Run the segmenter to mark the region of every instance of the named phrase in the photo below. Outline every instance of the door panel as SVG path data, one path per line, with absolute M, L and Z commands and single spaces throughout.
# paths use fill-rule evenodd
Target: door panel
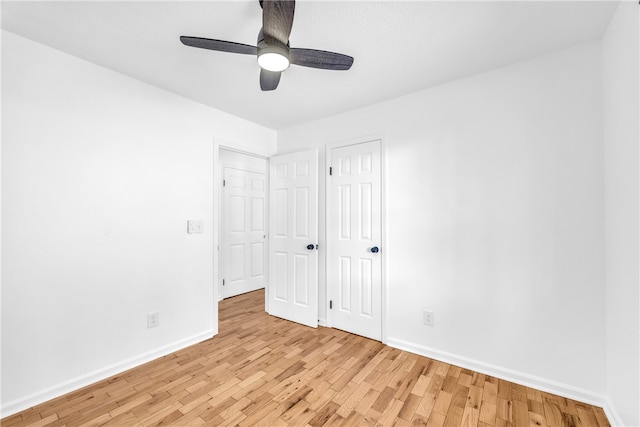
M 318 208 L 317 193 L 317 150 L 301 152 L 272 157 L 270 161 L 270 206 L 269 210 L 270 226 L 270 260 L 268 294 L 268 305 L 270 314 L 313 327 L 317 327 L 318 311 L 318 291 L 317 287 L 318 259 L 316 247 L 318 233 L 317 212 Z M 308 250 L 307 245 L 314 245 Z
M 266 250 L 265 252 L 265 246 L 263 242 L 255 242 L 251 244 L 251 269 L 250 274 L 252 278 L 264 275 L 265 259 Z
M 333 148 L 330 153 L 330 162 L 335 171 L 329 178 L 328 186 L 330 211 L 328 215 L 330 220 L 329 237 L 330 253 L 328 259 L 328 286 L 333 304 L 330 316 L 332 326 L 377 340 L 382 339 L 382 322 L 381 253 L 372 253 L 372 248 L 381 246 L 381 141 L 363 143 Z
M 226 166 L 223 171 L 224 184 L 223 189 L 223 211 L 222 218 L 223 224 L 222 247 L 224 280 L 221 292 L 223 298 L 226 298 L 265 287 L 266 281 L 265 270 L 267 256 L 266 252 L 265 203 L 266 174 L 247 171 Z
M 228 257 L 229 263 L 229 281 L 228 286 L 244 280 L 245 276 L 245 270 L 244 266 L 245 262 L 245 244 L 241 243 L 239 244 L 233 244 L 229 245 Z

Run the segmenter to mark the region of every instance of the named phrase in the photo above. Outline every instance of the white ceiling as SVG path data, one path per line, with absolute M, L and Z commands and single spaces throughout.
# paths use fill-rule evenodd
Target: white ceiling
M 237 1 L 51 2 L 2 1 L 2 28 L 9 31 L 191 99 L 274 129 L 281 129 L 353 109 L 581 43 L 600 39 L 617 4 L 610 1 L 533 2 L 515 1 L 490 2 L 418 1 L 298 1 L 290 42 L 291 46 L 334 51 L 354 56 L 355 62 L 350 71 L 329 71 L 293 66 L 284 72 L 277 91 L 261 92 L 258 81 L 259 69 L 255 57 L 184 47 L 179 41 L 180 35 L 214 38 L 254 45 L 261 25 L 261 10 L 257 0 Z

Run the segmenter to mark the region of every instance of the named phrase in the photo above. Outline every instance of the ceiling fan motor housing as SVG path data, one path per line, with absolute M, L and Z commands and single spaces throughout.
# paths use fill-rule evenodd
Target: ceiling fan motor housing
M 284 71 L 289 65 L 290 61 L 289 46 L 288 46 L 277 40 L 273 39 L 268 42 L 264 38 L 262 29 L 261 29 L 258 36 L 257 49 L 257 56 L 258 62 L 261 67 L 270 71 Z

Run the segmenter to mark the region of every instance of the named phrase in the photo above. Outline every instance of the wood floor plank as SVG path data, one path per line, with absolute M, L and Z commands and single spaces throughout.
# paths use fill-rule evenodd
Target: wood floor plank
M 480 407 L 479 422 L 483 423 L 487 425 L 494 426 L 496 422 L 496 418 L 497 408 L 495 403 L 489 402 L 483 400 Z
M 593 406 L 593 410 L 598 423 L 598 427 L 608 427 L 609 423 L 607 418 L 602 408 L 594 407 Z
M 545 414 L 545 418 L 549 427 L 562 427 L 562 413 L 558 405 L 554 401 L 546 398 L 543 404 Z
M 598 423 L 597 419 L 594 413 L 590 407 L 585 407 L 588 405 L 577 405 L 577 410 L 580 421 L 583 426 L 592 426 L 597 427 Z
M 415 411 L 415 415 L 413 417 L 414 421 L 417 417 L 422 419 L 428 420 L 432 412 L 436 402 L 437 396 L 430 394 L 426 394 L 422 396 L 422 397 Z
M 53 414 L 48 417 L 44 418 L 43 418 L 38 421 L 30 425 L 33 427 L 43 427 L 48 425 L 52 423 L 57 420 L 58 420 L 58 418 L 57 414 Z
M 529 412 L 529 427 L 549 427 L 547 423 L 546 419 L 543 414 L 531 412 Z
M 219 302 L 219 333 L 216 337 L 0 420 L 3 427 L 148 426 L 166 425 L 175 426 L 225 425 L 234 426 L 376 426 L 563 427 L 567 426 L 606 427 L 610 425 L 602 409 L 386 346 L 381 343 L 334 329 L 308 327 L 266 315 L 264 311 L 264 291 L 257 291 Z
M 476 386 L 482 388 L 484 387 L 484 385 L 486 377 L 485 375 L 477 372 L 472 372 L 471 377 L 472 375 L 472 378 L 471 385 Z
M 483 394 L 482 401 L 494 404 L 497 404 L 497 399 L 498 387 L 497 383 L 494 383 L 486 380 L 483 389 Z
M 430 427 L 441 427 L 445 425 L 445 420 L 446 416 L 443 414 L 434 411 L 429 418 L 426 425 Z
M 515 400 L 511 403 L 513 403 L 513 422 L 514 426 L 525 426 L 529 425 L 529 415 L 528 408 L 526 403 L 519 400 Z
M 446 417 L 449 410 L 452 398 L 453 397 L 451 393 L 447 392 L 443 389 L 438 395 L 435 402 L 432 412 L 438 413 Z
M 408 422 L 410 422 L 414 416 L 422 398 L 414 394 L 410 394 L 404 402 L 402 407 L 399 413 L 398 412 L 398 417 Z
M 396 420 L 398 419 L 398 415 L 403 405 L 403 402 L 394 398 L 385 409 L 382 414 L 380 418 L 378 419 L 378 423 L 383 426 L 389 426 L 393 425 Z
M 470 427 L 477 427 L 479 420 L 479 409 L 471 407 L 470 405 L 465 406 L 462 418 L 461 426 Z
M 376 401 L 380 393 L 372 387 L 358 403 L 354 409 L 357 413 L 364 415 L 368 413 L 370 409 L 372 404 Z
M 346 419 L 354 412 L 357 405 L 371 389 L 371 385 L 365 382 L 360 383 L 352 382 L 354 386 L 352 391 L 347 395 L 340 407 L 338 411 L 338 414 Z M 338 399 L 334 398 L 333 401 L 338 403 Z
M 332 402 L 330 402 L 323 406 L 322 409 L 317 412 L 314 418 L 309 421 L 309 425 L 313 427 L 319 427 L 323 425 L 336 413 L 339 408 L 339 406 Z

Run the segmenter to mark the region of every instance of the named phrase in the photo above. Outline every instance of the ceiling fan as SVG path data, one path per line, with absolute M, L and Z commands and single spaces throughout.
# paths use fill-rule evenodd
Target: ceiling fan
M 289 37 L 293 22 L 295 6 L 295 0 L 260 0 L 259 2 L 263 10 L 263 18 L 262 27 L 258 35 L 257 46 L 253 46 L 234 42 L 205 38 L 185 36 L 180 36 L 180 40 L 184 45 L 218 51 L 243 54 L 257 55 L 257 61 L 261 68 L 260 75 L 260 86 L 263 91 L 270 91 L 276 89 L 279 83 L 281 74 L 291 64 L 314 68 L 332 70 L 349 70 L 353 62 L 353 57 L 337 53 L 313 49 L 293 48 L 289 47 Z

